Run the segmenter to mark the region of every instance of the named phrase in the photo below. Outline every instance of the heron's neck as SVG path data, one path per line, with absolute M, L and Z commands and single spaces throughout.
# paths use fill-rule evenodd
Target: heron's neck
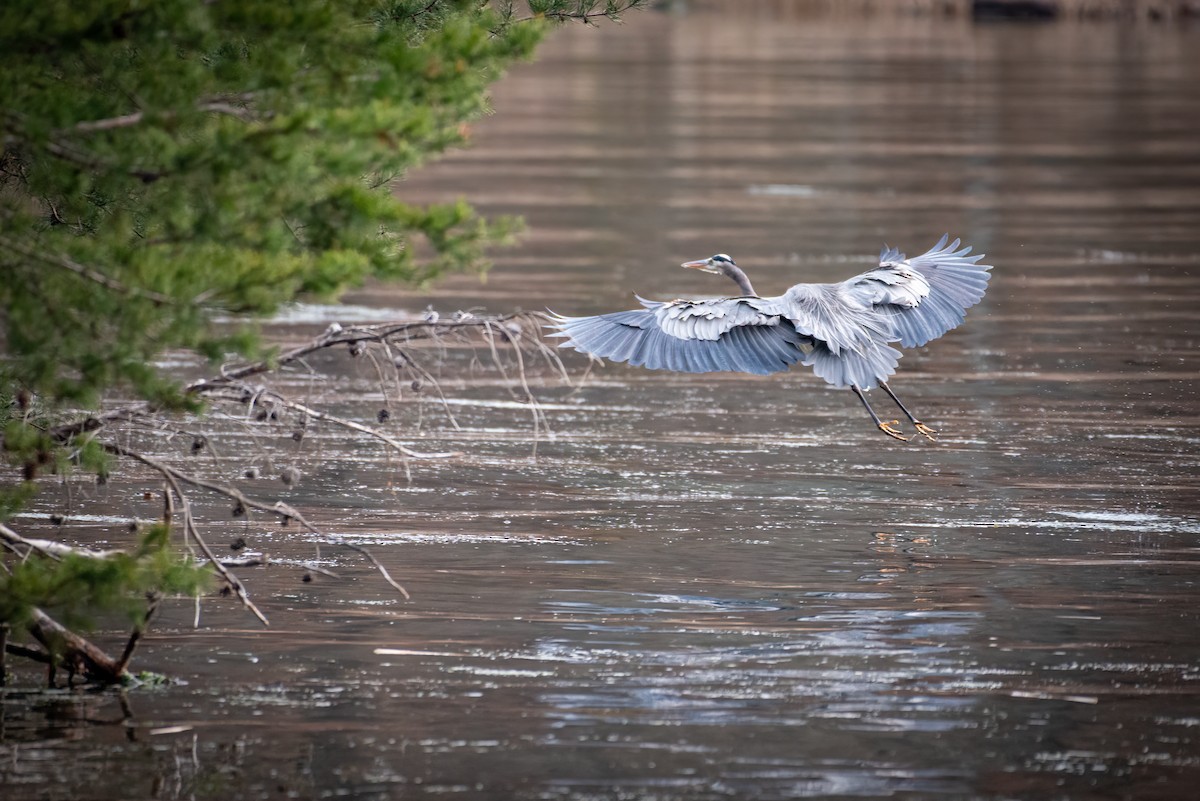
M 724 273 L 738 285 L 744 295 L 753 296 L 757 295 L 747 275 L 738 267 L 732 264 L 723 266 Z

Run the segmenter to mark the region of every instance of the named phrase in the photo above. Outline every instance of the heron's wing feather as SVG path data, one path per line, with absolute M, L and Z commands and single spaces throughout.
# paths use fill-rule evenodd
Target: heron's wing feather
M 842 284 L 799 284 L 792 287 L 777 301 L 784 317 L 788 320 L 800 335 L 810 338 L 815 345 L 804 361 L 805 365 L 812 366 L 816 374 L 837 387 L 847 387 L 852 384 L 864 389 L 873 387 L 894 373 L 901 354 L 887 344 L 897 338 L 889 317 L 847 295 Z
M 863 389 L 870 389 L 887 380 L 896 370 L 901 352 L 883 342 L 874 342 L 858 350 L 844 350 L 835 354 L 824 342 L 818 342 L 804 360 L 804 364 L 813 368 L 814 373 L 836 387 L 844 388 L 853 385 Z
M 653 315 L 658 326 L 664 333 L 676 338 L 688 340 L 717 340 L 729 331 L 742 326 L 774 326 L 778 324 L 780 311 L 777 300 L 757 297 L 735 297 L 692 300 L 676 300 L 668 302 L 642 302 Z
M 769 304 L 763 299 L 732 298 L 701 301 L 643 302 L 648 308 L 587 317 L 565 317 L 553 314 L 555 335 L 566 338 L 562 345 L 596 356 L 647 368 L 696 373 L 731 371 L 764 375 L 781 371 L 803 359 L 809 340 L 771 314 Z
M 960 324 L 969 308 L 981 300 L 987 288 L 991 266 L 978 263 L 984 254 L 970 255 L 972 247 L 960 247 L 960 240 L 949 241 L 945 234 L 934 247 L 922 255 L 909 259 L 895 249 L 885 247 L 881 254 L 879 267 L 840 284 L 847 296 L 874 308 L 889 319 L 902 346 L 911 347 L 923 345 Z

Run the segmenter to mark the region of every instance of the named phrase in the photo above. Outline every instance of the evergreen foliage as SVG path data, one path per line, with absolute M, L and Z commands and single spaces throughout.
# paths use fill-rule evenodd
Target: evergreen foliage
M 153 364 L 163 349 L 189 348 L 212 358 L 255 350 L 252 327 L 212 326 L 214 317 L 265 314 L 300 296 L 328 297 L 371 276 L 423 284 L 450 269 L 484 269 L 484 248 L 511 235 L 515 220 L 481 220 L 465 202 L 423 206 L 405 203 L 390 192 L 391 184 L 425 159 L 467 139 L 467 123 L 487 109 L 485 89 L 513 61 L 529 57 L 544 31 L 544 19 L 612 16 L 640 0 L 534 0 L 521 7 L 468 0 L 308 0 L 193 3 L 189 0 L 13 0 L 0 5 L 0 334 L 3 338 L 0 390 L 19 427 L 30 425 L 30 405 L 50 420 L 64 407 L 94 407 L 104 392 L 118 385 L 163 408 L 192 408 L 196 404 Z M 54 458 L 11 424 L 5 430 L 5 449 L 30 478 Z
M 486 247 L 508 240 L 517 222 L 481 219 L 465 201 L 439 205 L 408 204 L 394 194 L 395 182 L 424 160 L 468 140 L 468 123 L 487 110 L 486 89 L 512 62 L 530 57 L 548 21 L 613 16 L 643 0 L 434 0 L 154 0 L 8 0 L 0 5 L 0 421 L 11 480 L 0 483 L 0 522 L 8 521 L 30 494 L 38 475 L 81 468 L 106 477 L 110 455 L 93 437 L 98 424 L 70 422 L 115 390 L 165 411 L 198 409 L 200 403 L 154 363 L 166 349 L 189 349 L 216 360 L 234 353 L 259 356 L 252 320 L 300 297 L 329 297 L 370 277 L 422 284 L 450 270 L 483 270 Z M 74 617 L 82 610 L 122 609 L 145 591 L 195 591 L 194 572 L 169 556 L 165 527 L 155 527 L 129 555 L 105 559 L 28 557 L 0 575 L 0 622 L 22 622 L 33 607 L 52 607 Z
M 465 140 L 465 123 L 486 110 L 484 90 L 511 61 L 529 56 L 543 29 L 537 24 L 511 24 L 473 0 L 229 2 L 78 0 L 15 0 L 0 7 L 0 103 L 4 150 L 0 160 L 0 266 L 7 278 L 0 286 L 7 354 L 3 375 L 5 389 L 27 389 L 47 403 L 94 404 L 102 391 L 120 382 L 158 404 L 182 405 L 177 389 L 151 363 L 162 348 L 191 347 L 214 357 L 252 344 L 243 334 L 218 333 L 208 324 L 215 313 L 267 313 L 300 295 L 327 296 L 370 275 L 420 282 L 451 268 L 480 268 L 483 247 L 512 231 L 511 221 L 485 222 L 462 203 L 422 207 L 403 203 L 386 191 L 387 184 L 429 156 Z M 429 245 L 429 259 L 415 258 L 420 239 Z
M 16 625 L 27 623 L 34 608 L 58 615 L 60 622 L 71 628 L 87 630 L 96 625 L 96 614 L 117 612 L 127 617 L 130 625 L 137 626 L 145 612 L 145 593 L 196 595 L 209 585 L 209 572 L 179 559 L 169 549 L 169 526 L 157 523 L 144 533 L 132 552 L 113 554 L 100 558 L 78 554 L 67 554 L 58 559 L 30 558 L 14 564 L 8 573 L 0 573 L 0 621 Z

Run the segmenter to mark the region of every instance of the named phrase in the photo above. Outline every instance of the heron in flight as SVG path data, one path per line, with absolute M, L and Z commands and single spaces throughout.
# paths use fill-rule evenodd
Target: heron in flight
M 907 348 L 921 346 L 961 324 L 966 310 L 980 301 L 986 290 L 991 266 L 978 263 L 984 254 L 970 255 L 972 248 L 945 236 L 928 252 L 910 259 L 896 249 L 884 246 L 878 267 L 837 284 L 795 284 L 781 296 L 759 297 L 745 273 L 724 253 L 681 266 L 727 276 L 737 283 L 741 296 L 662 302 L 637 298 L 644 308 L 586 317 L 552 315 L 554 335 L 566 338 L 562 345 L 591 355 L 646 368 L 696 373 L 731 371 L 764 375 L 782 371 L 799 362 L 833 386 L 853 390 L 878 428 L 890 437 L 907 442 L 896 421 L 882 422 L 863 393 L 879 385 L 920 434 L 933 441 L 936 431 L 914 417 L 887 384 L 902 354 L 890 342 Z

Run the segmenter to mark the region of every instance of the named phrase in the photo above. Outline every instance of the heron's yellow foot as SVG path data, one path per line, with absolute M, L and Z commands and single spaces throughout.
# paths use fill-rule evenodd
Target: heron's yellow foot
M 938 432 L 936 430 L 929 427 L 921 422 L 914 421 L 914 426 L 918 433 L 919 433 L 931 441 L 936 441 L 935 436 L 934 435 Z
M 902 435 L 900 431 L 892 427 L 893 426 L 898 425 L 898 421 L 894 420 L 886 423 L 882 422 L 878 424 L 879 429 L 888 435 L 898 440 L 908 442 L 909 438 Z

